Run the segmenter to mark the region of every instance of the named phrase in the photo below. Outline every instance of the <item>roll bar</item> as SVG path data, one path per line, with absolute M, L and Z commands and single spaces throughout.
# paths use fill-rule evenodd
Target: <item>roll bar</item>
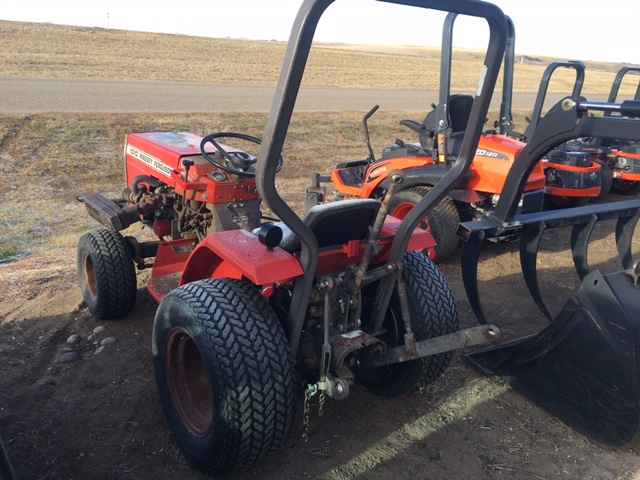
M 312 232 L 279 195 L 275 186 L 275 174 L 297 97 L 316 28 L 322 15 L 334 0 L 304 0 L 294 22 L 257 162 L 256 169 L 257 188 L 266 204 L 292 231 L 301 241 L 300 262 L 305 274 L 295 283 L 289 313 L 285 326 L 293 351 L 296 350 L 318 260 L 318 243 Z M 447 175 L 416 205 L 401 223 L 390 250 L 389 262 L 400 260 L 405 253 L 411 234 L 428 210 L 437 204 L 452 188 L 456 181 L 469 170 L 477 147 L 499 71 L 506 43 L 506 21 L 503 13 L 496 5 L 476 0 L 377 0 L 389 3 L 452 12 L 486 19 L 489 26 L 490 36 L 483 70 L 470 116 L 469 125 L 461 147 L 460 159 Z M 384 298 L 374 315 L 384 315 L 393 289 L 387 287 Z

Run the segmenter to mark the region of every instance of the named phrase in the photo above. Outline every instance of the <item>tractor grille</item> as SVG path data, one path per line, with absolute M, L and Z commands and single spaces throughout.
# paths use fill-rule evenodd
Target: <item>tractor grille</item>
M 640 173 L 640 160 L 625 157 L 621 157 L 618 162 L 621 166 L 621 170 L 627 171 L 627 172 L 636 174 Z
M 600 183 L 599 174 L 595 172 L 580 172 L 561 170 L 555 170 L 555 186 L 574 189 L 583 189 L 597 187 Z

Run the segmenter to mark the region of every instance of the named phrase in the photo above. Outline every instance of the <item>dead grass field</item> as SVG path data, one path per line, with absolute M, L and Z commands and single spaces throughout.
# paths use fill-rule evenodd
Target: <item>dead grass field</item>
M 250 41 L 186 36 L 20 22 L 0 21 L 0 77 L 72 78 L 193 82 L 228 84 L 272 85 L 276 83 L 286 48 L 285 42 Z M 439 48 L 415 47 L 358 46 L 334 44 L 317 44 L 311 54 L 304 81 L 307 86 L 438 90 Z M 475 90 L 479 76 L 478 70 L 483 54 L 463 49 L 454 53 L 452 90 Z M 516 65 L 514 90 L 520 92 L 536 92 L 544 69 L 552 60 L 550 57 L 519 57 L 522 62 Z M 584 94 L 599 94 L 608 93 L 616 71 L 620 68 L 621 64 L 588 62 Z M 569 71 L 558 71 L 550 87 L 549 92 L 569 92 L 575 75 Z M 635 86 L 626 82 L 621 94 L 635 93 Z
M 215 131 L 236 131 L 262 137 L 267 114 L 182 114 L 178 115 L 154 114 L 67 114 L 47 113 L 24 117 L 0 115 L 0 167 L 5 173 L 0 179 L 0 258 L 44 248 L 74 246 L 81 233 L 94 226 L 74 196 L 103 191 L 118 197 L 124 187 L 122 147 L 126 133 L 140 131 L 189 131 L 202 136 Z M 367 151 L 363 136 L 360 111 L 339 113 L 300 113 L 295 115 L 283 154 L 287 165 L 278 177 L 285 198 L 301 210 L 304 190 L 314 172 L 328 173 L 337 163 L 367 157 Z M 373 145 L 377 152 L 397 138 L 412 139 L 414 134 L 397 123 L 400 118 L 419 118 L 423 113 L 397 112 L 380 112 L 371 120 L 370 129 Z

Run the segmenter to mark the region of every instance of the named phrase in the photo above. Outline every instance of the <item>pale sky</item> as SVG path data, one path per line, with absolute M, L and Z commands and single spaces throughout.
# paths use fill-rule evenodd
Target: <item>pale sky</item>
M 169 4 L 155 0 L 56 0 L 14 0 L 5 2 L 0 10 L 0 19 L 166 33 L 175 33 L 211 37 L 286 41 L 301 1 L 295 0 L 186 0 Z M 637 18 L 640 11 L 640 2 L 629 0 L 610 0 L 599 5 L 592 0 L 493 0 L 514 21 L 516 32 L 516 50 L 518 54 L 554 56 L 564 60 L 590 60 L 623 62 L 627 64 L 640 64 L 637 29 L 626 20 Z M 367 0 L 337 0 L 328 9 L 321 21 L 315 39 L 324 42 L 395 45 L 440 46 L 443 13 Z M 456 24 L 454 43 L 459 47 L 485 49 L 487 34 L 486 22 L 460 17 Z

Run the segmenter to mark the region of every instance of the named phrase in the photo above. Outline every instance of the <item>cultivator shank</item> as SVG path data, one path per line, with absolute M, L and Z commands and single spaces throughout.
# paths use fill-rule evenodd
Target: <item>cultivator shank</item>
M 597 221 L 616 220 L 616 246 L 623 268 L 629 269 L 632 265 L 631 241 L 634 229 L 640 216 L 640 200 L 631 200 L 612 204 L 604 204 L 520 215 L 515 217 L 510 225 L 499 227 L 490 218 L 475 222 L 467 222 L 460 225 L 458 233 L 464 241 L 461 254 L 463 278 L 465 289 L 473 311 L 480 323 L 486 324 L 487 320 L 483 312 L 477 286 L 477 270 L 479 258 L 484 241 L 507 234 L 520 239 L 520 259 L 525 281 L 530 294 L 541 311 L 550 321 L 552 318 L 542 299 L 538 285 L 537 266 L 537 255 L 543 235 L 549 228 L 572 227 L 571 238 L 571 248 L 574 265 L 581 281 L 589 272 L 587 257 L 588 243 Z

